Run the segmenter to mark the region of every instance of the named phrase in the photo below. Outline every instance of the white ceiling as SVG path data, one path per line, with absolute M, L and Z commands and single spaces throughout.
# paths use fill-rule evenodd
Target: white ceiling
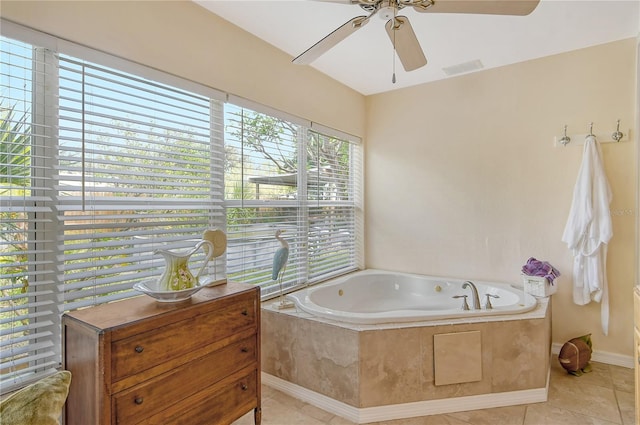
M 409 18 L 428 60 L 427 66 L 407 73 L 396 58 L 396 84 L 392 83 L 394 55 L 392 45 L 384 29 L 384 21 L 375 15 L 368 24 L 341 42 L 310 65 L 323 73 L 365 95 L 373 94 L 446 78 L 443 68 L 478 60 L 487 69 L 631 37 L 638 36 L 640 12 L 638 0 L 541 0 L 536 9 L 528 16 L 508 16 L 420 13 L 405 7 L 401 13 Z M 358 5 L 305 0 L 252 0 L 193 0 L 198 4 L 289 54 L 294 58 L 332 31 L 355 16 L 367 14 Z

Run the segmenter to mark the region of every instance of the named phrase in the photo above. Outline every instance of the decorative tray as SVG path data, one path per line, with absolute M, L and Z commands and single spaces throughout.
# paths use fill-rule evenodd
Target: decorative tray
M 136 283 L 133 285 L 133 289 L 143 293 L 155 299 L 159 302 L 177 302 L 186 300 L 203 288 L 204 285 L 195 286 L 195 287 L 183 290 L 172 291 L 160 290 L 157 289 L 157 281 L 152 280 Z
M 159 302 L 177 302 L 186 300 L 203 288 L 206 287 L 211 287 L 226 284 L 227 280 L 226 278 L 220 279 L 216 279 L 210 276 L 206 276 L 199 279 L 199 285 L 188 289 L 175 291 L 157 290 L 157 280 L 148 280 L 136 283 L 133 285 L 133 289 L 143 293 L 155 299 Z

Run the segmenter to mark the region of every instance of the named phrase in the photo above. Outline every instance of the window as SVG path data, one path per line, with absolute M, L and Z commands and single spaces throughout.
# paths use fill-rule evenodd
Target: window
M 52 111 L 46 112 L 52 94 L 42 77 L 52 71 L 41 52 L 27 44 L 3 38 L 0 45 L 0 289 L 0 386 L 3 391 L 14 389 L 13 384 L 20 384 L 23 378 L 40 372 L 45 373 L 58 366 L 60 333 L 57 318 L 58 310 L 55 289 L 55 232 L 53 226 L 53 205 L 52 178 L 44 157 L 50 153 L 52 127 L 46 124 L 52 120 Z
M 346 140 L 330 136 L 310 129 L 307 133 L 307 168 L 308 242 L 308 281 L 312 282 L 324 279 L 330 275 L 341 272 L 354 270 L 360 264 L 357 247 L 359 234 L 360 210 L 359 176 L 357 172 L 361 167 L 360 150 L 359 146 Z
M 226 164 L 225 169 L 225 196 L 229 242 L 228 273 L 231 278 L 260 285 L 264 299 L 279 291 L 280 283 L 272 273 L 273 255 L 281 245 L 274 237 L 277 230 L 285 231 L 281 236 L 289 245 L 289 259 L 282 277 L 282 289 L 288 291 L 305 284 L 357 269 L 360 264 L 357 249 L 359 213 L 358 171 L 360 167 L 360 146 L 355 142 L 314 131 L 301 120 L 271 111 L 267 113 L 228 103 L 225 109 Z
M 138 295 L 131 287 L 136 282 L 161 276 L 165 260 L 153 251 L 192 246 L 207 228 L 224 228 L 228 235 L 228 252 L 210 265 L 207 273 L 260 285 L 264 297 L 273 296 L 279 286 L 271 277 L 271 261 L 278 244 L 273 234 L 280 229 L 292 248 L 283 284 L 289 289 L 355 269 L 360 265 L 361 206 L 360 193 L 360 146 L 354 138 L 240 99 L 225 102 L 227 95 L 209 88 L 130 63 L 33 32 L 3 21 L 2 29 L 47 46 L 39 47 L 5 37 L 0 38 L 0 231 L 0 387 L 3 392 L 16 388 L 60 366 L 60 316 L 65 311 Z M 195 255 L 190 266 L 197 269 L 202 258 Z
M 153 250 L 189 247 L 207 228 L 224 226 L 221 186 L 223 156 L 222 141 L 213 136 L 211 121 L 220 115 L 222 104 L 206 97 L 66 56 L 59 55 L 59 128 L 56 170 L 56 203 L 61 263 L 59 292 L 64 295 L 65 310 L 132 296 L 132 284 L 144 279 L 159 277 L 164 263 Z M 197 267 L 197 262 L 192 260 L 190 266 Z

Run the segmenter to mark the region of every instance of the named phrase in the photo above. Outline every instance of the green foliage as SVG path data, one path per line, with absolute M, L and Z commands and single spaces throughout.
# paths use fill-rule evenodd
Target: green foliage
M 10 196 L 27 195 L 26 190 L 30 186 L 31 144 L 31 127 L 28 122 L 28 113 L 16 117 L 15 106 L 5 107 L 6 100 L 3 96 L 0 100 L 0 195 Z M 26 265 L 28 260 L 25 233 L 21 226 L 23 220 L 22 213 L 9 210 L 0 212 L 0 238 L 6 242 L 3 255 L 0 255 L 0 266 L 3 270 L 4 275 L 9 276 L 7 282 L 0 282 L 2 289 L 2 297 L 5 303 L 18 314 L 18 308 L 26 303 L 26 299 L 19 295 L 26 292 L 29 284 Z M 26 318 L 21 324 L 28 325 Z
M 30 181 L 31 127 L 27 121 L 28 117 L 26 113 L 19 117 L 16 117 L 14 106 L 10 107 L 4 107 L 5 101 L 3 97 L 0 101 L 0 194 L 7 194 L 8 191 L 15 192 L 15 188 L 24 188 L 29 186 Z
M 237 118 L 233 124 L 229 124 L 226 130 L 230 140 L 233 140 L 245 150 L 244 158 L 240 155 L 238 147 L 226 146 L 225 168 L 228 199 L 255 199 L 254 186 L 247 181 L 239 182 L 243 175 L 261 175 L 265 177 L 267 168 L 259 162 L 252 163 L 250 158 L 263 158 L 266 163 L 272 165 L 270 176 L 296 173 L 298 169 L 298 132 L 302 129 L 297 125 L 278 118 L 242 109 L 242 116 Z M 350 146 L 348 142 L 306 130 L 306 168 L 309 173 L 307 193 L 308 199 L 341 200 L 348 198 L 348 186 L 344 180 L 349 175 L 350 159 Z M 233 225 L 251 222 L 258 217 L 251 215 L 253 210 L 243 210 L 241 214 L 237 211 L 227 215 L 228 224 Z M 280 186 L 272 192 L 281 199 L 294 198 L 297 194 L 297 188 Z M 292 142 L 295 147 L 291 149 Z M 289 150 L 282 147 L 288 146 Z M 271 187 L 277 186 L 276 182 Z M 257 156 L 249 153 L 257 153 Z
M 289 155 L 279 149 L 280 140 L 285 139 L 295 139 L 297 136 L 298 126 L 281 119 L 257 113 L 253 113 L 243 110 L 243 116 L 244 130 L 241 135 L 238 130 L 232 130 L 231 132 L 238 140 L 242 140 L 244 146 L 260 154 L 275 165 L 278 171 L 283 174 L 296 172 L 297 168 L 297 152 Z
M 190 181 L 195 174 L 200 177 L 210 175 L 210 167 L 209 151 L 204 150 L 208 145 L 200 141 L 191 140 L 188 129 L 183 132 L 177 130 L 163 129 L 152 122 L 141 128 L 138 124 L 115 121 L 110 125 L 118 131 L 112 135 L 103 135 L 98 138 L 98 143 L 103 142 L 112 146 L 108 154 L 104 153 L 94 162 L 108 164 L 102 168 L 91 172 L 97 181 L 108 181 L 111 187 L 134 188 L 143 194 L 148 188 L 157 191 L 166 189 L 168 193 L 163 195 L 158 192 L 157 197 L 189 197 L 193 195 L 187 191 L 180 193 L 171 192 L 177 179 Z M 123 183 L 112 177 L 118 173 L 127 176 L 127 182 Z M 124 191 L 118 196 L 131 196 L 131 191 Z M 130 173 L 131 169 L 139 170 L 139 173 Z
M 297 157 L 297 151 L 287 153 L 278 148 L 282 140 L 296 140 L 299 126 L 281 119 L 258 113 L 243 110 L 242 122 L 244 128 L 228 128 L 227 130 L 231 136 L 237 140 L 241 140 L 245 147 L 261 155 L 273 164 L 280 173 L 284 174 L 296 172 L 298 168 Z M 334 175 L 344 175 L 343 171 L 348 170 L 349 164 L 349 143 L 344 141 L 309 131 L 307 138 L 307 164 L 308 168 L 332 166 L 335 170 Z M 227 164 L 227 169 L 230 169 L 239 162 L 237 158 L 238 153 L 234 151 L 234 157 L 230 159 L 233 163 Z

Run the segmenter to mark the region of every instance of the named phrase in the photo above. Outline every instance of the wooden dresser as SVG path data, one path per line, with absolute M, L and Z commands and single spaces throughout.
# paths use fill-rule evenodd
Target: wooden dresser
M 231 282 L 214 288 L 204 288 L 188 300 L 176 303 L 160 303 L 145 295 L 64 314 L 62 321 L 63 367 L 73 373 L 65 412 L 66 425 L 147 424 L 175 424 L 198 425 L 229 424 L 253 408 L 257 425 L 261 420 L 260 377 L 260 306 L 259 287 Z

